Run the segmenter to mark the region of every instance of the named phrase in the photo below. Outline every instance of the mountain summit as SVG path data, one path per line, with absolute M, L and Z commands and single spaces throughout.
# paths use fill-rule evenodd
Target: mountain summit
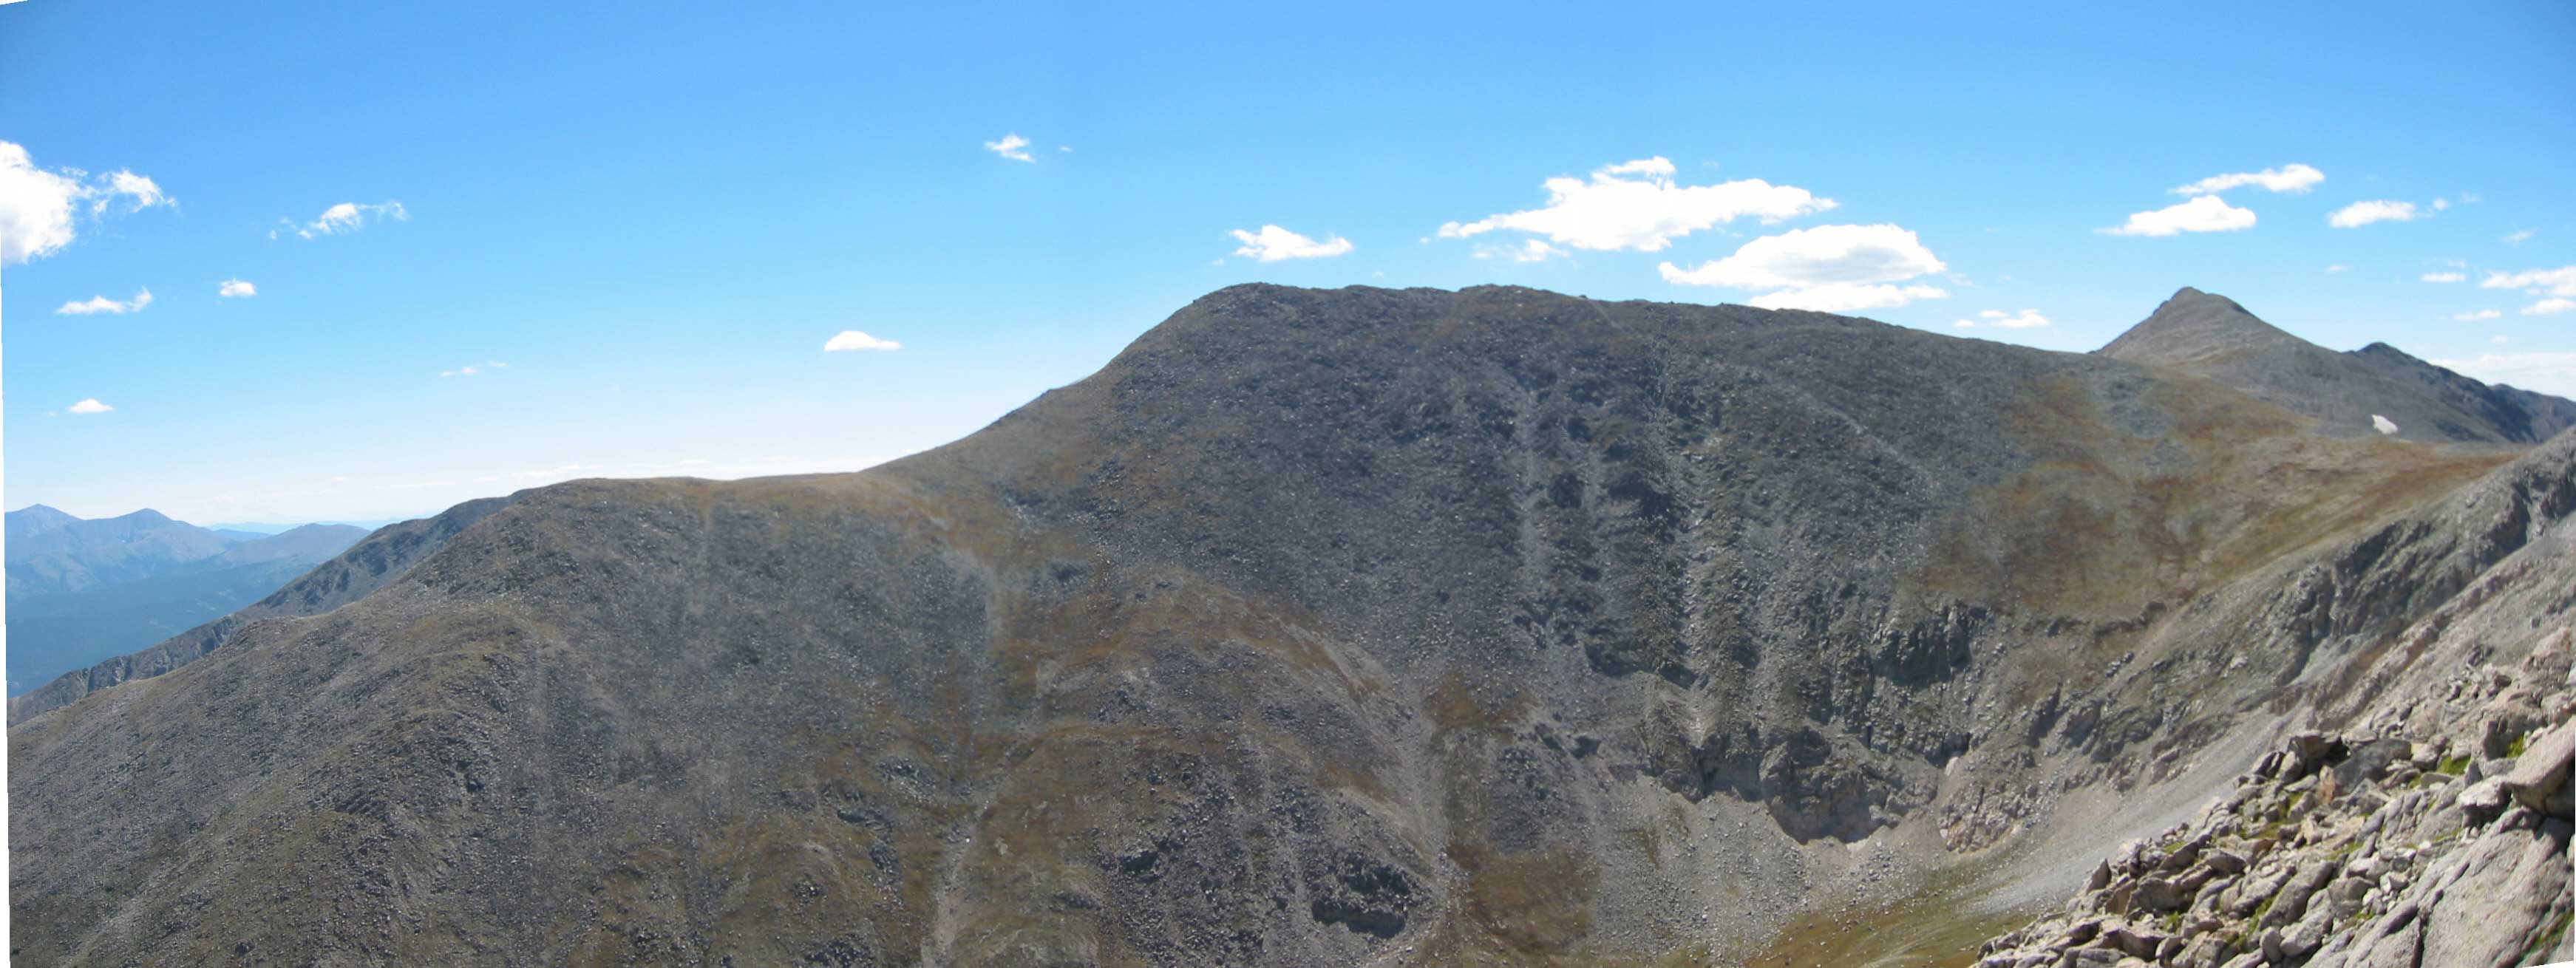
M 2158 307 L 2150 316 L 2096 352 L 2102 355 L 2141 364 L 2169 367 L 2208 378 L 2317 421 L 2321 432 L 2349 436 L 2378 433 L 2427 442 L 2537 443 L 2576 423 L 2576 402 L 2504 386 L 2490 386 L 2377 343 L 2358 351 L 2340 353 L 2312 344 L 2259 319 L 2233 300 L 2186 287 Z
M 526 491 L 405 545 L 374 538 L 223 635 L 163 644 L 148 679 L 108 673 L 10 727 L 13 942 L 18 964 L 324 962 L 725 965 L 1545 965 L 1758 962 L 1809 941 L 1970 945 L 2019 911 L 2075 890 L 2111 843 L 2164 830 L 2297 728 L 2377 720 L 2384 698 L 2485 756 L 2546 722 L 2563 694 L 2576 490 L 2576 437 L 2541 447 L 2453 447 L 2313 432 L 2315 422 L 2182 369 L 1966 340 L 1826 314 L 1578 298 L 1523 288 L 1314 290 L 1244 284 L 1185 306 L 1099 370 L 950 445 L 861 472 L 745 480 L 585 480 Z M 2423 909 L 2433 922 L 2476 908 L 2495 937 L 2538 935 L 2563 891 L 2500 892 L 2480 880 Z M 1878 917 L 1904 898 L 1931 898 L 1909 930 L 1851 931 L 1842 904 Z M 357 553 L 380 546 L 435 550 L 382 564 L 367 588 Z M 2459 670 L 2479 669 L 2475 708 L 2449 708 Z
M 2153 313 L 2100 350 L 2103 355 L 2136 362 L 2177 366 L 2206 365 L 2276 353 L 2284 349 L 2310 345 L 2294 336 L 2259 319 L 2233 300 L 2185 286 L 2156 308 Z

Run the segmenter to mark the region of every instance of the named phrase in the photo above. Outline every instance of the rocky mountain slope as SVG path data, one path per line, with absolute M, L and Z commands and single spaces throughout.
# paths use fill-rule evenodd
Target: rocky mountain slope
M 2149 318 L 2097 352 L 2140 364 L 2167 366 L 2204 376 L 2316 420 L 2323 432 L 2351 435 L 2379 432 L 2384 419 L 2395 435 L 2409 440 L 2538 443 L 2576 424 L 2576 402 L 2508 387 L 2491 387 L 2378 343 L 2344 354 L 2316 346 L 2261 320 L 2231 300 L 2186 287 L 2158 308 Z
M 2347 603 L 2322 610 L 2351 616 L 2390 596 L 2354 592 L 2404 581 L 2406 591 L 2446 600 L 2392 635 L 2360 627 L 2340 639 L 2365 648 L 2344 661 L 2316 663 L 2311 695 L 2289 694 L 2309 723 L 2341 731 L 2297 733 L 2212 797 L 2195 820 L 2120 847 L 2058 913 L 1986 943 L 1981 968 L 2134 963 L 2199 968 L 2277 966 L 2509 966 L 2570 960 L 2571 756 L 2576 756 L 2576 533 L 2576 435 L 2567 435 L 2454 497 L 2383 528 L 2333 558 L 2338 588 L 2322 597 Z
M 2521 663 L 2568 620 L 2569 559 L 2530 551 L 2568 536 L 2576 441 L 2523 450 L 2315 433 L 2316 421 L 2176 368 L 1978 343 L 1817 313 L 1588 300 L 1523 289 L 1317 291 L 1239 285 L 1186 307 L 1103 368 L 955 444 L 864 473 L 739 481 L 584 481 L 523 492 L 368 593 L 329 610 L 240 624 L 197 662 L 16 719 L 10 731 L 13 954 L 26 963 L 307 961 L 526 964 L 1736 964 L 1975 961 L 1980 940 L 2067 896 L 2112 844 L 2186 820 L 2290 730 L 2363 715 L 2340 704 L 2469 669 Z M 2400 639 L 2454 611 L 2456 629 L 2531 629 L 2472 642 Z M 1892 911 L 1910 931 L 1843 930 Z

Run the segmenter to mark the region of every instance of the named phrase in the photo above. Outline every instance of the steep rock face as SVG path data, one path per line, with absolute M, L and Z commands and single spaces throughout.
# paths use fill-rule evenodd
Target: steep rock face
M 2346 354 L 2316 346 L 2260 320 L 2234 301 L 2185 287 L 2147 318 L 2098 351 L 2101 355 L 2143 364 L 2166 366 L 2201 375 L 2317 421 L 2322 431 L 2350 436 L 2384 432 L 2383 419 L 2399 437 L 2412 440 L 2533 444 L 2576 424 L 2576 402 L 2508 387 L 2491 387 L 2378 343 Z
M 2059 913 L 1988 942 L 1982 964 L 1995 968 L 2134 956 L 2176 966 L 2511 965 L 2563 960 L 2568 950 L 2569 759 L 2576 740 L 2576 498 L 2576 435 L 2563 435 L 2484 479 L 2245 591 L 2235 603 L 2213 603 L 2260 616 L 2243 625 L 2207 624 L 2232 649 L 2260 650 L 2267 635 L 2289 642 L 2302 661 L 2268 693 L 2246 695 L 2290 714 L 2282 729 L 2305 727 L 2233 782 L 2205 790 L 2211 801 L 2195 820 L 2121 849 Z M 2178 668 L 2181 677 L 2217 673 Z
M 2201 380 L 2106 359 L 2005 348 L 1819 314 L 1584 300 L 1522 289 L 1310 291 L 1243 285 L 1200 299 L 1107 366 L 959 443 L 865 473 L 742 481 L 580 482 L 524 493 L 365 597 L 327 611 L 240 626 L 202 661 L 21 720 L 11 729 L 14 938 L 26 963 L 295 956 L 515 963 L 1129 964 L 1596 963 L 1747 955 L 1803 905 L 1868 876 L 1844 841 L 1931 858 L 1987 845 L 2039 821 L 2066 790 L 2171 779 L 2179 746 L 2237 726 L 2261 704 L 2247 676 L 2141 677 L 2213 657 L 2188 633 L 2219 616 L 2262 616 L 2266 587 L 2510 456 L 2309 435 L 2292 415 Z M 2297 681 L 2329 641 L 2268 638 L 2242 656 L 2275 682 Z

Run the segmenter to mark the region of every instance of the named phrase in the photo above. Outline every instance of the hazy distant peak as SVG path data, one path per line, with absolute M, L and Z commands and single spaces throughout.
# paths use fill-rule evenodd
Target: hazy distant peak
M 50 532 L 79 521 L 77 517 L 43 504 L 33 504 L 28 507 L 6 513 L 6 535 L 13 540 Z

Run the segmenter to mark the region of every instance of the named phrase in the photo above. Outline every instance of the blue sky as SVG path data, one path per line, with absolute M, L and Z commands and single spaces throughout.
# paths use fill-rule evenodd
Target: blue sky
M 1046 388 L 1078 379 L 1195 295 L 1236 282 L 1447 287 L 1510 282 L 1605 298 L 1834 306 L 1901 325 L 2073 351 L 2098 347 L 2183 284 L 2226 294 L 2283 327 L 2338 349 L 2380 339 L 2481 376 L 2575 395 L 2576 213 L 2576 8 L 2555 0 L 2436 11 L 2419 4 L 1983 5 L 1972 15 L 1913 5 L 1706 4 L 1648 8 L 1324 5 L 1271 8 L 875 5 L 180 4 L 25 0 L 0 6 L 0 143 L 0 229 L 18 233 L 0 294 L 0 447 L 8 507 L 42 501 L 88 517 L 150 506 L 191 521 L 383 518 L 569 477 L 851 470 L 967 434 Z M 2337 228 L 2334 214 L 2366 202 L 2410 203 L 2416 216 Z M 2174 189 L 2233 172 L 2270 175 L 2198 197 Z M 845 330 L 901 348 L 825 352 Z

